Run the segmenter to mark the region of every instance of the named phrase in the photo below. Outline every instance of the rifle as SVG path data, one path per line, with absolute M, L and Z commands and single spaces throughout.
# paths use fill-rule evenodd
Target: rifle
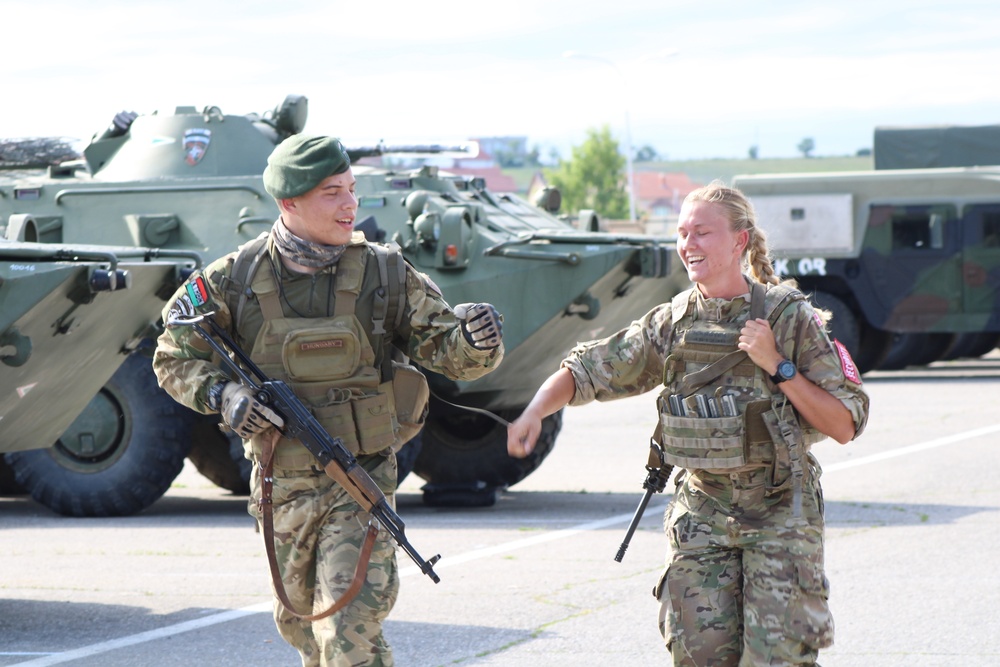
M 625 537 L 614 559 L 617 562 L 622 562 L 626 550 L 648 504 L 653 494 L 664 491 L 666 484 L 672 473 L 674 465 L 664 462 L 662 447 L 651 438 L 649 458 L 646 466 L 647 474 L 642 486 L 646 491 L 638 506 L 626 533 Z
M 345 489 L 380 525 L 385 527 L 397 544 L 435 584 L 441 580 L 432 568 L 440 558 L 439 554 L 425 561 L 406 539 L 404 522 L 389 505 L 385 496 L 364 468 L 359 465 L 356 458 L 345 446 L 340 438 L 333 437 L 325 431 L 309 410 L 283 381 L 267 378 L 243 350 L 238 347 L 224 329 L 211 317 L 214 312 L 187 318 L 173 317 L 167 322 L 167 326 L 191 326 L 214 350 L 245 386 L 253 390 L 256 399 L 276 412 L 285 422 L 279 430 L 284 437 L 301 441 L 323 468 L 327 475 L 342 485 Z M 212 331 L 254 376 L 249 376 L 230 356 L 227 351 L 201 326 L 201 322 L 207 322 Z

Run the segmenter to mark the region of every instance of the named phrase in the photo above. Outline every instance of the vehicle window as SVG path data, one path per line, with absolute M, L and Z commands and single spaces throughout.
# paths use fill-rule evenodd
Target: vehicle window
M 891 208 L 890 226 L 893 250 L 913 250 L 922 251 L 943 249 L 945 245 L 945 229 L 947 221 L 954 218 L 954 207 L 947 205 L 925 207 L 913 206 Z
M 982 219 L 982 246 L 996 248 L 1000 247 L 1000 212 L 984 212 Z

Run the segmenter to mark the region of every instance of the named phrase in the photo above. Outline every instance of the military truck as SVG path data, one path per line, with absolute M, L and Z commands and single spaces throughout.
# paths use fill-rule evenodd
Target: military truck
M 888 169 L 877 171 L 739 176 L 733 183 L 751 197 L 774 254 L 778 273 L 795 277 L 804 290 L 814 293 L 816 302 L 833 313 L 832 332 L 850 350 L 860 370 L 897 369 L 909 365 L 923 365 L 943 358 L 978 357 L 992 350 L 1000 339 L 1000 167 L 968 167 L 960 168 Z
M 149 431 L 163 420 L 148 424 L 148 416 L 159 411 L 175 415 L 177 408 L 158 400 L 155 382 L 150 386 L 148 372 L 149 358 L 135 352 L 154 329 L 165 300 L 201 260 L 195 253 L 131 247 L 53 244 L 9 240 L 37 236 L 32 219 L 19 218 L 0 226 L 0 450 L 20 473 L 17 480 L 42 502 L 67 513 L 116 514 L 147 497 L 159 497 L 179 472 L 191 443 L 183 430 Z M 128 474 L 137 469 L 148 470 L 147 460 L 158 462 L 146 475 Z M 119 418 L 126 405 L 135 410 L 126 421 Z M 14 480 L 4 479 L 0 485 L 14 487 Z
M 474 383 L 453 382 L 429 373 L 433 393 L 428 421 L 421 434 L 400 451 L 400 465 L 425 479 L 424 500 L 432 504 L 492 504 L 498 491 L 521 480 L 539 465 L 552 448 L 561 425 L 560 413 L 547 418 L 536 453 L 523 461 L 506 456 L 506 428 L 483 413 L 463 410 L 455 405 L 491 411 L 508 420 L 519 414 L 540 384 L 574 343 L 613 332 L 685 287 L 688 279 L 673 258 L 674 246 L 659 237 L 603 234 L 592 212 L 579 212 L 576 226 L 554 214 L 556 196 L 543 197 L 542 209 L 513 194 L 491 192 L 479 178 L 453 176 L 435 167 L 390 168 L 377 165 L 379 157 L 395 152 L 412 156 L 441 154 L 447 146 L 389 147 L 383 144 L 350 148 L 360 203 L 357 226 L 372 240 L 397 242 L 409 262 L 433 279 L 450 303 L 485 301 L 495 304 L 504 316 L 505 359 L 499 369 Z M 83 159 L 51 165 L 45 173 L 11 172 L 14 177 L 0 177 L 0 221 L 30 215 L 42 243 L 98 243 L 196 251 L 205 264 L 269 230 L 279 212 L 262 187 L 262 175 L 268 155 L 279 141 L 305 129 L 307 98 L 290 94 L 273 112 L 229 116 L 216 107 L 178 107 L 173 113 L 121 114 L 83 150 Z M 122 387 L 150 386 L 149 366 L 136 362 L 120 370 L 100 394 L 117 396 L 120 410 L 108 410 L 99 400 L 84 412 L 88 420 L 125 431 L 118 443 L 168 432 L 191 433 L 190 459 L 211 481 L 234 492 L 247 492 L 249 469 L 238 444 L 217 429 L 218 416 L 207 418 L 190 411 L 147 410 L 138 404 L 151 400 L 149 393 L 123 391 Z M 42 500 L 61 513 L 90 514 L 93 510 L 78 501 L 55 503 Z M 25 458 L 9 457 L 18 480 L 37 479 Z M 64 482 L 67 497 L 79 487 L 72 477 Z M 143 502 L 119 512 L 141 511 Z M 133 423 L 133 414 L 143 414 L 142 425 Z M 150 458 L 148 469 L 161 465 Z

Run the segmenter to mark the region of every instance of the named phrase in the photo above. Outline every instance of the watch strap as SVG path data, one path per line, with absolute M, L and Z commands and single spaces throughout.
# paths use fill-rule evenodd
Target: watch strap
M 221 408 L 221 396 L 224 388 L 227 382 L 223 381 L 216 382 L 209 390 L 208 389 L 206 402 L 209 409 L 215 411 L 219 411 Z

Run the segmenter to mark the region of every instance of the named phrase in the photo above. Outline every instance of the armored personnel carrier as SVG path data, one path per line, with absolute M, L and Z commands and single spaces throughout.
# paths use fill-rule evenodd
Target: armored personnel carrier
M 400 453 L 401 470 L 411 469 L 426 481 L 424 500 L 433 504 L 491 504 L 498 490 L 518 482 L 535 469 L 551 450 L 562 422 L 560 413 L 547 418 L 541 442 L 529 459 L 517 460 L 506 456 L 506 427 L 482 413 L 463 410 L 458 405 L 488 410 L 508 420 L 519 414 L 540 384 L 574 343 L 613 332 L 688 285 L 664 238 L 602 234 L 594 216 L 585 212 L 581 229 L 554 215 L 551 192 L 541 209 L 514 195 L 489 192 L 481 179 L 453 176 L 432 166 L 403 169 L 364 164 L 390 152 L 439 153 L 442 147 L 389 147 L 378 145 L 349 149 L 357 179 L 358 225 L 371 240 L 398 242 L 407 260 L 434 280 L 450 303 L 489 301 L 504 314 L 505 359 L 498 370 L 471 384 L 429 374 L 433 395 L 427 425 Z M 269 154 L 279 141 L 305 129 L 307 98 L 292 95 L 270 113 L 229 116 L 216 107 L 178 107 L 173 113 L 121 114 L 83 150 L 83 159 L 51 166 L 44 175 L 0 175 L 0 220 L 31 215 L 42 243 L 99 243 L 196 252 L 207 263 L 268 230 L 278 215 L 277 207 L 263 189 L 261 177 Z M 128 387 L 151 385 L 149 364 L 136 362 L 119 369 L 80 418 L 123 433 L 118 442 L 191 432 L 190 458 L 205 476 L 233 492 L 246 492 L 249 472 L 240 447 L 218 431 L 215 421 L 183 409 L 149 410 L 139 406 L 151 397 Z M 87 471 L 66 465 L 65 496 L 74 495 Z M 10 456 L 18 481 L 36 478 L 31 460 Z M 47 504 L 63 513 L 86 514 L 94 512 L 74 502 Z M 116 396 L 118 410 L 107 410 L 105 395 Z M 140 502 L 120 513 L 142 509 Z M 161 466 L 151 457 L 148 468 Z
M 733 183 L 751 197 L 775 255 L 777 271 L 796 278 L 803 290 L 815 293 L 815 302 L 833 312 L 832 331 L 851 352 L 860 370 L 893 369 L 951 358 L 980 356 L 992 350 L 1000 340 L 1000 167 L 897 169 L 854 172 L 739 176 Z
M 49 244 L 8 240 L 36 236 L 34 222 L 27 215 L 0 226 L 0 365 L 0 449 L 18 472 L 17 481 L 40 501 L 66 514 L 117 514 L 160 497 L 180 470 L 190 445 L 190 438 L 181 428 L 149 431 L 148 416 L 161 410 L 172 415 L 180 411 L 158 399 L 158 386 L 148 383 L 149 358 L 134 352 L 153 330 L 165 301 L 201 258 L 190 252 L 74 244 Z M 163 420 L 154 420 L 154 430 L 163 425 Z M 127 419 L 121 419 L 124 410 L 131 410 Z

